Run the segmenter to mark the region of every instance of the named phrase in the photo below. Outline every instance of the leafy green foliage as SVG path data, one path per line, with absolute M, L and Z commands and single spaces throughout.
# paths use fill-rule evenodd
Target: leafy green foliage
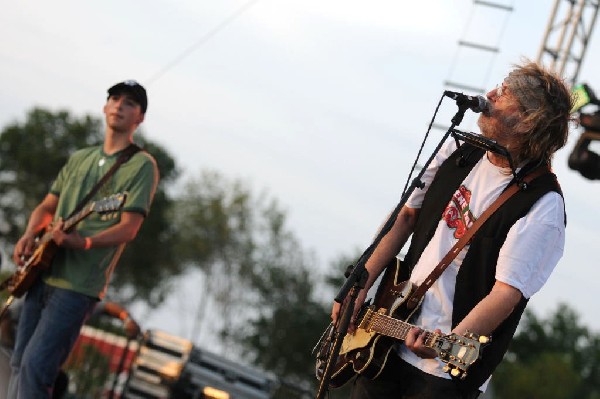
M 254 363 L 283 377 L 286 382 L 276 394 L 274 398 L 289 398 L 300 397 L 307 392 L 317 393 L 318 382 L 315 376 L 315 355 L 311 352 L 330 321 L 332 298 L 345 280 L 343 274 L 354 257 L 342 255 L 331 264 L 330 271 L 325 279 L 326 287 L 318 283 L 324 277 L 308 268 L 301 266 L 302 262 L 291 269 L 271 265 L 270 272 L 260 267 L 255 278 L 263 282 L 254 282 L 254 287 L 262 287 L 261 291 L 262 303 L 260 315 L 250 321 L 250 330 L 241 341 L 247 350 L 252 349 L 252 359 Z M 329 397 L 336 398 L 348 397 L 349 386 L 333 390 L 328 393 Z M 326 299 L 324 303 L 315 298 L 317 287 L 322 287 L 320 295 Z M 294 265 L 294 256 L 287 255 L 287 259 Z M 296 390 L 290 390 L 290 383 Z
M 205 171 L 199 177 L 191 178 L 184 186 L 183 192 L 179 195 L 171 214 L 173 222 L 179 232 L 178 239 L 174 244 L 179 261 L 185 264 L 200 268 L 208 274 L 217 273 L 219 267 L 226 268 L 223 262 L 230 263 L 235 260 L 239 261 L 238 265 L 242 270 L 248 266 L 245 262 L 253 248 L 253 239 L 251 231 L 253 213 L 248 191 L 238 182 L 228 183 L 224 177 L 213 171 Z
M 578 390 L 581 383 L 581 378 L 574 369 L 568 358 L 561 354 L 546 352 L 542 352 L 539 356 L 531 359 L 527 363 L 509 362 L 504 366 L 500 367 L 493 377 L 495 398 L 503 398 L 560 399 L 571 398 L 574 392 Z
M 182 234 L 177 243 L 179 259 L 190 267 L 196 267 L 204 273 L 203 293 L 212 298 L 213 307 L 202 314 L 219 314 L 219 320 L 202 323 L 213 329 L 218 325 L 219 339 L 228 349 L 229 353 L 236 351 L 256 365 L 285 379 L 288 395 L 289 388 L 304 389 L 314 381 L 314 359 L 311 354 L 311 349 L 328 322 L 328 311 L 314 299 L 314 290 L 320 277 L 314 274 L 312 255 L 301 248 L 297 238 L 287 229 L 285 214 L 274 200 L 268 198 L 266 194 L 255 195 L 239 180 L 229 180 L 216 172 L 207 171 L 187 182 L 185 191 L 179 199 L 173 217 Z
M 526 311 L 523 321 L 511 344 L 508 354 L 495 373 L 492 380 L 495 397 L 502 398 L 513 398 L 517 397 L 538 398 L 600 398 L 600 336 L 591 332 L 579 323 L 579 316 L 565 304 L 561 304 L 553 314 L 545 320 L 540 319 L 532 312 Z
M 88 116 L 76 120 L 66 111 L 51 112 L 40 108 L 35 108 L 28 113 L 24 123 L 16 122 L 4 128 L 0 136 L 0 229 L 3 239 L 13 243 L 19 238 L 25 227 L 29 214 L 47 193 L 58 172 L 71 153 L 82 147 L 99 143 L 103 140 L 100 120 Z

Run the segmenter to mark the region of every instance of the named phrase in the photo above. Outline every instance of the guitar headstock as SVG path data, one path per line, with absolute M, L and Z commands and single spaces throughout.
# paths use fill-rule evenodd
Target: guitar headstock
M 439 359 L 445 363 L 444 371 L 448 372 L 454 377 L 465 378 L 467 374 L 467 370 L 481 355 L 481 349 L 491 341 L 490 337 L 477 335 L 473 333 L 468 332 L 463 336 L 452 334 L 441 336 L 436 341 L 433 347 L 438 353 Z
M 102 214 L 103 213 L 114 212 L 122 208 L 125 202 L 126 198 L 126 193 L 117 193 L 99 200 L 95 201 L 91 204 L 91 210 L 98 213 Z

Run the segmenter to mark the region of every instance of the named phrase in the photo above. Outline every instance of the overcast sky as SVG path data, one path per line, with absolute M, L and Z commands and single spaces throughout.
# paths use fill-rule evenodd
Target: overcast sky
M 493 88 L 522 56 L 536 60 L 554 1 L 514 1 L 514 12 L 484 12 L 470 1 L 322 0 L 116 1 L 88 2 L 57 0 L 4 3 L 0 17 L 0 126 L 25 119 L 26 112 L 34 106 L 100 116 L 108 87 L 118 81 L 137 78 L 149 91 L 149 109 L 142 129 L 148 137 L 166 147 L 188 177 L 206 168 L 217 169 L 229 177 L 246 179 L 254 190 L 267 190 L 288 211 L 289 225 L 306 248 L 315 250 L 322 266 L 339 254 L 366 247 L 386 215 L 398 203 L 403 186 L 447 80 L 456 80 Z M 574 131 L 567 147 L 557 154 L 554 165 L 565 193 L 569 221 L 566 252 L 547 285 L 532 300 L 532 309 L 543 315 L 562 301 L 574 307 L 587 325 L 600 330 L 593 294 L 600 279 L 598 268 L 600 187 L 566 167 L 566 159 L 580 132 Z M 164 320 L 181 301 L 170 301 L 161 312 L 150 313 L 142 324 L 146 328 L 158 328 L 183 336 L 190 326 Z M 593 36 L 578 80 L 600 88 L 598 38 Z M 458 41 L 465 38 L 499 45 L 500 53 L 495 57 L 459 50 Z M 457 106 L 445 99 L 436 122 L 447 125 Z M 475 130 L 471 114 L 460 127 Z M 431 139 L 439 140 L 440 132 Z

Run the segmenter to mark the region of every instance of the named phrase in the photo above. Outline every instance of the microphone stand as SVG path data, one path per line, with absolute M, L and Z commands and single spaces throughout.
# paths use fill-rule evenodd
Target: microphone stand
M 442 138 L 427 161 L 413 180 L 402 196 L 400 201 L 373 242 L 365 251 L 361 256 L 347 278 L 334 300 L 339 303 L 343 303 L 345 299 L 348 295 L 348 299 L 343 307 L 341 316 L 333 327 L 333 331 L 334 343 L 326 362 L 326 366 L 322 376 L 317 394 L 316 399 L 322 399 L 327 391 L 333 370 L 332 367 L 336 364 L 337 360 L 343 340 L 347 332 L 351 317 L 354 311 L 357 296 L 361 289 L 363 289 L 368 279 L 368 272 L 364 266 L 385 235 L 390 231 L 394 224 L 400 211 L 405 204 L 412 193 L 417 188 L 423 189 L 425 186 L 421 179 L 430 164 L 456 126 L 460 124 L 469 105 L 459 105 L 459 109 L 451 120 L 451 125 Z

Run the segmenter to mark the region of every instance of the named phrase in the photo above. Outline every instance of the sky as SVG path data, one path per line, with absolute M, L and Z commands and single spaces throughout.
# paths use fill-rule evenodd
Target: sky
M 493 11 L 466 0 L 424 2 L 388 0 L 226 0 L 203 2 L 192 0 L 166 0 L 85 2 L 59 0 L 4 3 L 0 18 L 0 127 L 25 119 L 27 111 L 35 106 L 100 117 L 108 86 L 126 79 L 136 79 L 148 89 L 149 105 L 142 132 L 166 148 L 176 160 L 185 178 L 206 169 L 218 170 L 228 177 L 244 179 L 255 191 L 266 190 L 287 211 L 289 228 L 296 233 L 303 245 L 317 254 L 319 265 L 325 265 L 338 255 L 367 247 L 383 220 L 399 201 L 409 172 L 448 80 L 474 84 L 492 89 L 521 58 L 537 59 L 554 1 L 505 1 L 515 6 L 513 12 Z M 600 278 L 597 262 L 600 186 L 567 167 L 566 160 L 580 132 L 574 128 L 567 146 L 556 154 L 554 166 L 565 194 L 568 217 L 566 252 L 546 286 L 530 300 L 531 309 L 543 317 L 562 301 L 578 311 L 584 324 L 600 332 L 593 294 Z M 156 328 L 185 337 L 191 327 L 181 307 L 182 299 L 173 297 L 159 310 L 144 313 L 143 328 Z M 578 79 L 600 88 L 598 39 L 593 34 Z M 497 55 L 463 50 L 457 42 L 464 39 L 500 47 Z M 457 107 L 451 100 L 443 100 L 435 122 L 447 126 Z M 458 128 L 468 131 L 475 130 L 473 113 Z M 187 280 L 180 292 L 193 292 L 193 281 Z M 429 143 L 438 143 L 442 133 L 432 131 Z M 424 157 L 431 155 L 431 144 L 425 145 Z

